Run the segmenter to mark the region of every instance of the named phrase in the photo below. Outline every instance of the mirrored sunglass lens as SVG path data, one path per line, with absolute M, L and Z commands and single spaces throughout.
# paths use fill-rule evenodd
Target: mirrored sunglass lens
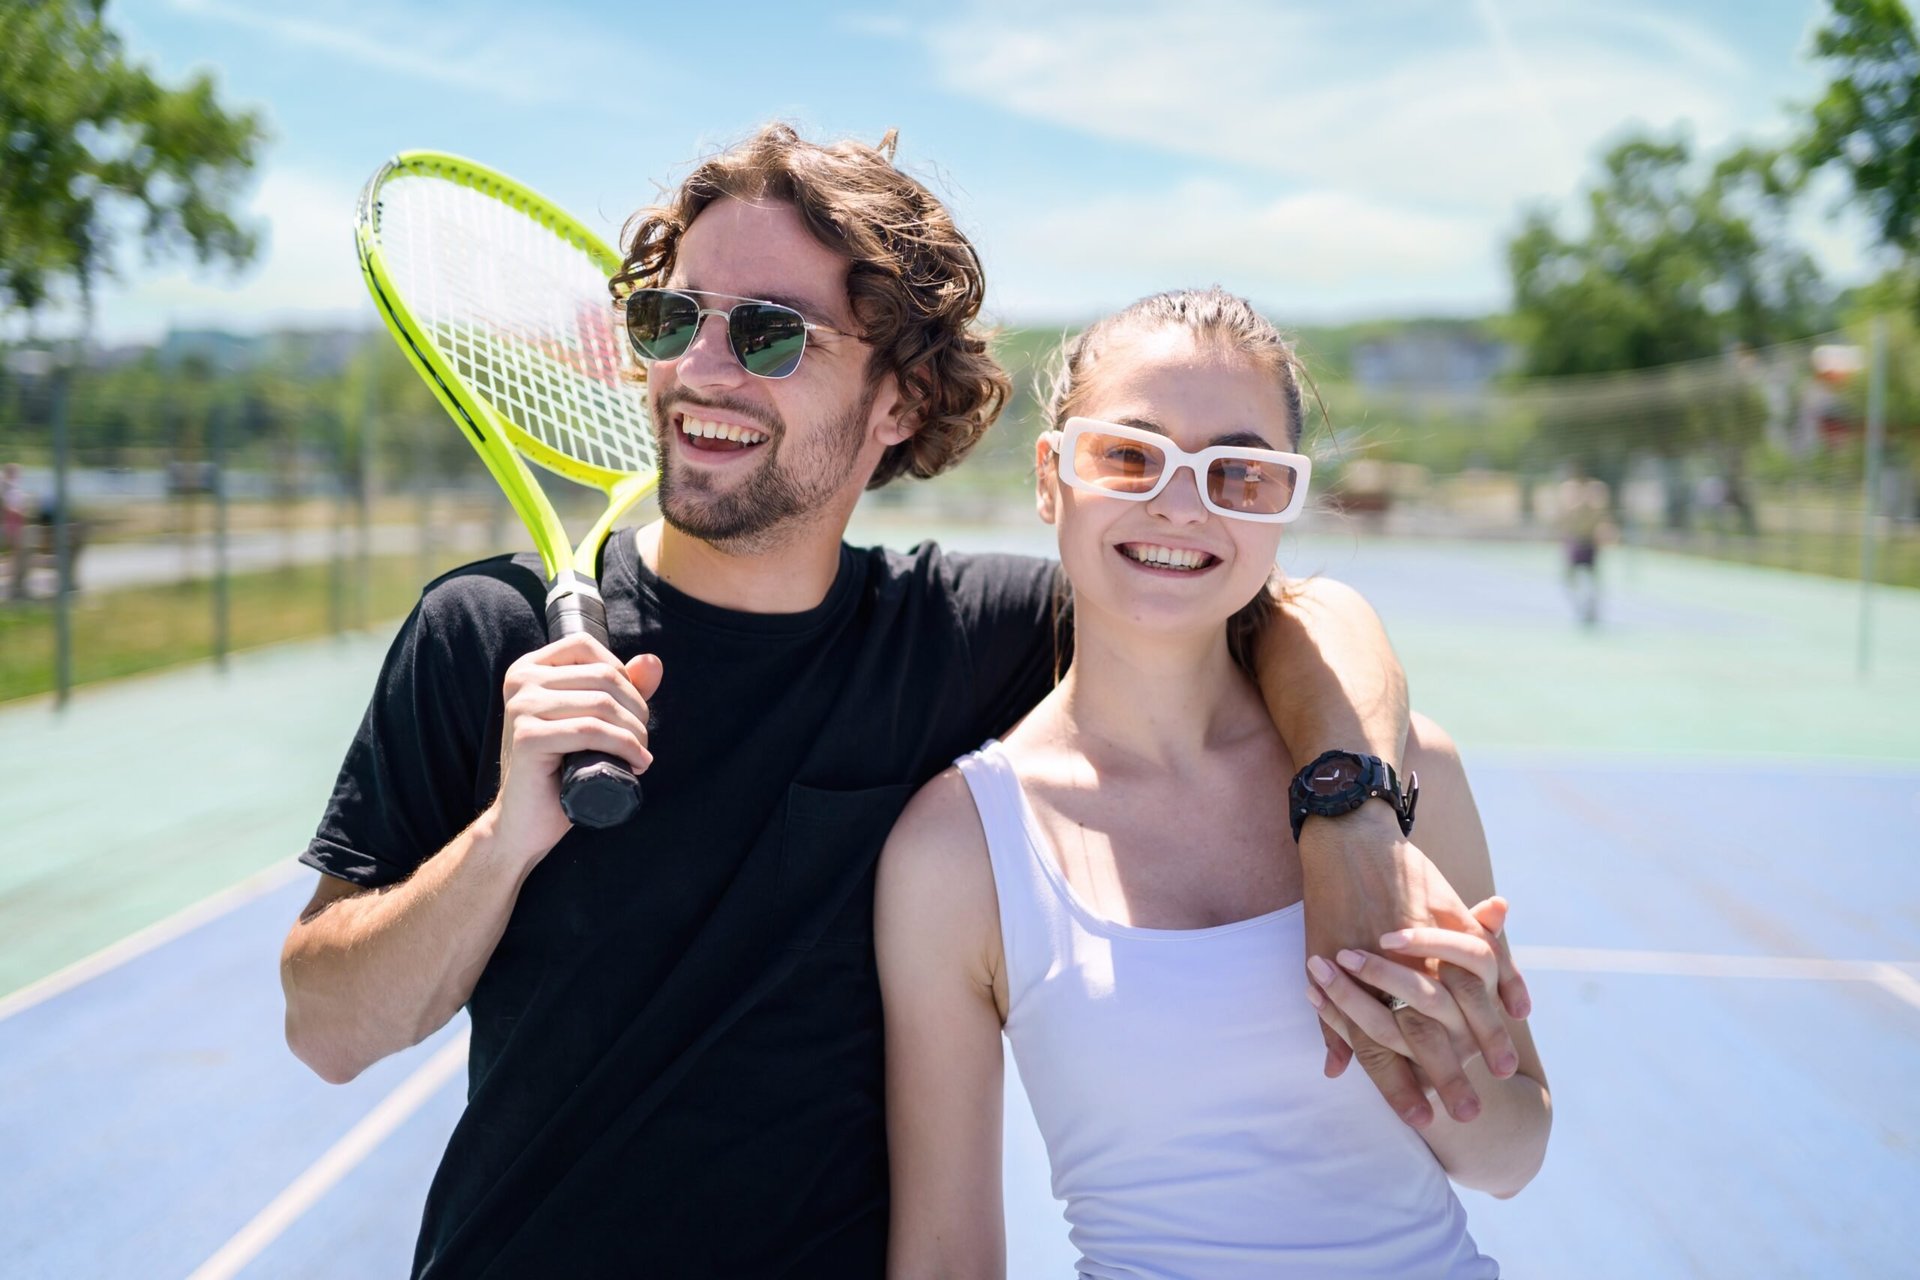
M 640 291 L 631 296 L 626 305 L 626 320 L 629 336 L 637 352 L 644 358 L 652 360 L 672 360 L 685 353 L 697 332 L 699 320 L 698 306 L 692 298 L 664 291 Z
M 729 315 L 729 335 L 734 354 L 744 368 L 758 376 L 776 378 L 788 376 L 797 366 L 805 346 L 806 332 L 804 320 L 799 313 L 777 304 L 737 304 Z
M 1298 472 L 1292 467 L 1269 460 L 1227 457 L 1213 459 L 1208 468 L 1208 489 L 1211 500 L 1223 509 L 1252 514 L 1273 515 L 1285 510 L 1291 501 L 1298 482 Z
M 1075 474 L 1083 480 L 1116 492 L 1140 492 L 1151 488 L 1158 480 L 1165 465 L 1165 454 L 1157 446 L 1130 438 L 1096 432 L 1082 432 L 1075 442 L 1073 462 Z

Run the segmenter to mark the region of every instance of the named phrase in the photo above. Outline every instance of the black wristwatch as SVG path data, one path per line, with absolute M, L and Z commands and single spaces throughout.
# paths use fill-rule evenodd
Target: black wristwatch
M 1310 816 L 1339 816 L 1354 811 L 1371 798 L 1386 800 L 1394 809 L 1404 835 L 1411 835 L 1418 792 L 1417 773 L 1410 772 L 1403 793 L 1392 767 L 1378 757 L 1332 749 L 1320 755 L 1293 777 L 1289 790 L 1289 806 L 1294 839 L 1298 842 L 1305 819 Z

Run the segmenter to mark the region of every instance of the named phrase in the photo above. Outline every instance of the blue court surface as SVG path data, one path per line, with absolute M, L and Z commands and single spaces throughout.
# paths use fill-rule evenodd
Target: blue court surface
M 1394 621 L 1416 683 L 1462 740 L 1535 1003 L 1533 1026 L 1555 1094 L 1555 1132 L 1544 1173 L 1515 1200 L 1464 1195 L 1477 1239 L 1515 1277 L 1906 1277 L 1920 1270 L 1920 762 L 1904 738 L 1920 686 L 1897 660 L 1855 694 L 1851 675 L 1830 672 L 1826 724 L 1783 692 L 1769 739 L 1755 728 L 1715 740 L 1685 699 L 1714 664 L 1744 704 L 1748 686 L 1764 688 L 1781 632 L 1821 624 L 1791 602 L 1767 634 L 1736 630 L 1746 648 L 1614 689 L 1617 672 L 1646 671 L 1660 647 L 1744 617 L 1753 592 L 1802 590 L 1739 577 L 1706 593 L 1694 568 L 1653 565 L 1615 583 L 1614 631 L 1587 636 L 1566 623 L 1546 561 L 1503 549 L 1445 552 L 1513 581 L 1467 614 L 1433 580 L 1440 549 L 1359 549 L 1346 569 Z M 261 848 L 253 870 L 211 900 L 200 888 L 109 950 L 47 963 L 0 996 L 0 1274 L 9 1277 L 360 1277 L 404 1274 L 426 1185 L 463 1101 L 464 1026 L 458 1023 L 344 1088 L 321 1084 L 284 1049 L 275 959 L 313 878 L 289 860 L 330 779 L 322 775 L 278 800 L 264 777 L 252 802 L 289 811 L 240 829 Z M 35 706 L 0 711 L 0 757 L 34 788 L 9 793 L 8 811 L 30 817 L 57 807 L 39 788 L 99 740 L 74 729 L 164 707 L 174 680 L 204 696 L 206 676 L 184 673 L 86 694 L 64 724 Z M 1006 1178 L 1012 1277 L 1071 1276 L 1073 1260 L 1036 1132 L 1010 1075 Z M 256 698 L 308 671 L 312 759 L 336 757 L 358 711 L 334 686 L 366 688 L 380 647 L 376 642 L 243 658 L 225 680 Z M 102 847 L 0 882 L 0 923 L 50 917 L 39 950 L 80 928 L 77 906 L 46 896 L 44 880 L 81 870 L 102 886 L 137 880 L 135 859 L 169 856 L 164 847 L 116 852 Z M 1522 716 L 1502 703 L 1533 695 L 1530 669 L 1574 654 L 1589 674 L 1581 698 Z M 1509 637 L 1506 660 L 1457 654 L 1458 679 L 1420 667 L 1467 645 L 1480 627 Z M 1669 702 L 1694 719 L 1630 731 L 1605 719 L 1607 703 L 1632 716 Z M 1899 599 L 1884 622 L 1909 647 L 1916 604 Z M 124 922 L 133 909 L 100 888 L 99 909 Z M 1868 734 L 1872 750 L 1842 755 L 1850 731 Z M 44 850 L 51 828 L 9 824 Z M 213 735 L 176 720 L 154 735 Z M 31 932 L 0 935 L 0 960 Z

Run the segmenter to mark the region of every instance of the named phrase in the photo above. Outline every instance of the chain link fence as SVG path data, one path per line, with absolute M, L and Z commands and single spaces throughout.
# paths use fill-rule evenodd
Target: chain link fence
M 292 339 L 246 360 L 197 353 L 70 365 L 15 357 L 0 364 L 0 464 L 7 465 L 0 567 L 0 700 L 22 697 L 284 641 L 383 625 L 407 610 L 424 582 L 458 563 L 526 543 L 506 503 L 391 345 L 359 335 Z
M 529 546 L 525 533 L 445 414 L 384 335 L 333 333 L 251 339 L 178 334 L 161 348 L 61 365 L 40 352 L 0 352 L 0 463 L 12 468 L 0 501 L 0 701 L 277 643 L 386 625 L 410 608 L 423 584 L 457 563 Z M 1312 337 L 1303 342 L 1329 414 L 1307 433 L 1316 458 L 1314 519 L 1339 518 L 1363 535 L 1558 540 L 1576 533 L 1568 496 L 1605 486 L 1600 538 L 1812 573 L 1920 587 L 1920 375 L 1912 343 L 1896 345 L 1869 512 L 1865 331 L 1673 367 L 1597 378 L 1520 381 L 1501 374 L 1499 350 L 1483 338 L 1412 333 L 1316 363 Z M 932 484 L 895 484 L 869 500 L 925 525 L 1030 516 L 1034 439 L 1042 428 L 1038 382 L 1064 332 L 1027 328 L 999 339 L 1017 391 L 1004 416 L 963 466 Z M 563 515 L 591 519 L 599 501 L 556 480 Z

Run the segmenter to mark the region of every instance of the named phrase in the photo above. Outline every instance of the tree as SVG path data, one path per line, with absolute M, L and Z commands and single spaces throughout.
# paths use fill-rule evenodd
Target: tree
M 1571 459 L 1616 485 L 1635 453 L 1663 458 L 1670 488 L 1669 521 L 1679 526 L 1688 519 L 1682 459 L 1694 453 L 1712 456 L 1744 520 L 1751 519 L 1740 484 L 1746 450 L 1757 440 L 1767 416 L 1758 390 L 1728 355 L 1739 348 L 1765 346 L 1816 333 L 1832 324 L 1829 294 L 1811 257 L 1787 233 L 1799 187 L 1794 168 L 1777 153 L 1751 148 L 1735 151 L 1704 171 L 1686 140 L 1635 135 L 1604 155 L 1599 180 L 1586 192 L 1586 226 L 1580 235 L 1563 234 L 1552 211 L 1532 211 L 1508 246 L 1517 329 L 1524 346 L 1523 374 L 1580 381 L 1529 395 L 1540 427 L 1533 456 L 1541 463 Z M 1585 377 L 1664 368 L 1662 375 L 1619 379 Z
M 1795 191 L 1766 152 L 1734 152 L 1707 174 L 1698 174 L 1688 142 L 1639 136 L 1618 143 L 1603 159 L 1601 180 L 1586 194 L 1588 225 L 1582 237 L 1562 236 L 1551 210 L 1530 212 L 1508 249 L 1517 320 L 1525 347 L 1525 372 L 1538 377 L 1601 373 L 1663 366 L 1721 354 L 1732 344 L 1764 345 L 1815 331 L 1827 322 L 1826 294 L 1811 258 L 1787 238 L 1784 228 Z
M 1911 14 L 1902 0 L 1830 0 L 1830 12 L 1814 38 L 1814 58 L 1831 66 L 1834 78 L 1809 111 L 1808 131 L 1797 149 L 1799 158 L 1810 170 L 1837 165 L 1873 220 L 1879 241 L 1906 260 L 1920 254 L 1920 44 Z
M 1726 307 L 1722 317 L 1733 340 L 1752 347 L 1765 347 L 1806 337 L 1831 327 L 1835 320 L 1833 297 L 1810 254 L 1795 245 L 1791 226 L 1796 200 L 1805 190 L 1793 159 L 1781 150 L 1746 146 L 1722 158 L 1715 166 L 1701 200 L 1705 212 L 1698 231 L 1721 277 L 1717 290 Z
M 1704 299 L 1708 279 L 1699 253 L 1687 250 L 1685 196 L 1679 185 L 1689 159 L 1686 143 L 1637 138 L 1619 145 L 1603 159 L 1604 180 L 1586 195 L 1590 225 L 1584 239 L 1562 236 L 1555 210 L 1530 211 L 1508 249 L 1516 318 L 1525 346 L 1524 372 L 1538 376 L 1561 376 L 1639 368 L 1695 358 L 1718 349 L 1718 334 Z
M 204 265 L 221 259 L 239 267 L 253 258 L 258 240 L 230 211 L 264 138 L 263 124 L 254 112 L 228 113 L 217 103 L 212 77 L 201 73 L 176 90 L 160 84 L 144 67 L 129 63 L 118 37 L 101 19 L 102 0 L 7 0 L 0 4 L 0 305 L 35 313 L 70 285 L 90 324 L 95 281 L 113 273 L 120 241 L 134 238 L 150 257 L 186 250 Z

